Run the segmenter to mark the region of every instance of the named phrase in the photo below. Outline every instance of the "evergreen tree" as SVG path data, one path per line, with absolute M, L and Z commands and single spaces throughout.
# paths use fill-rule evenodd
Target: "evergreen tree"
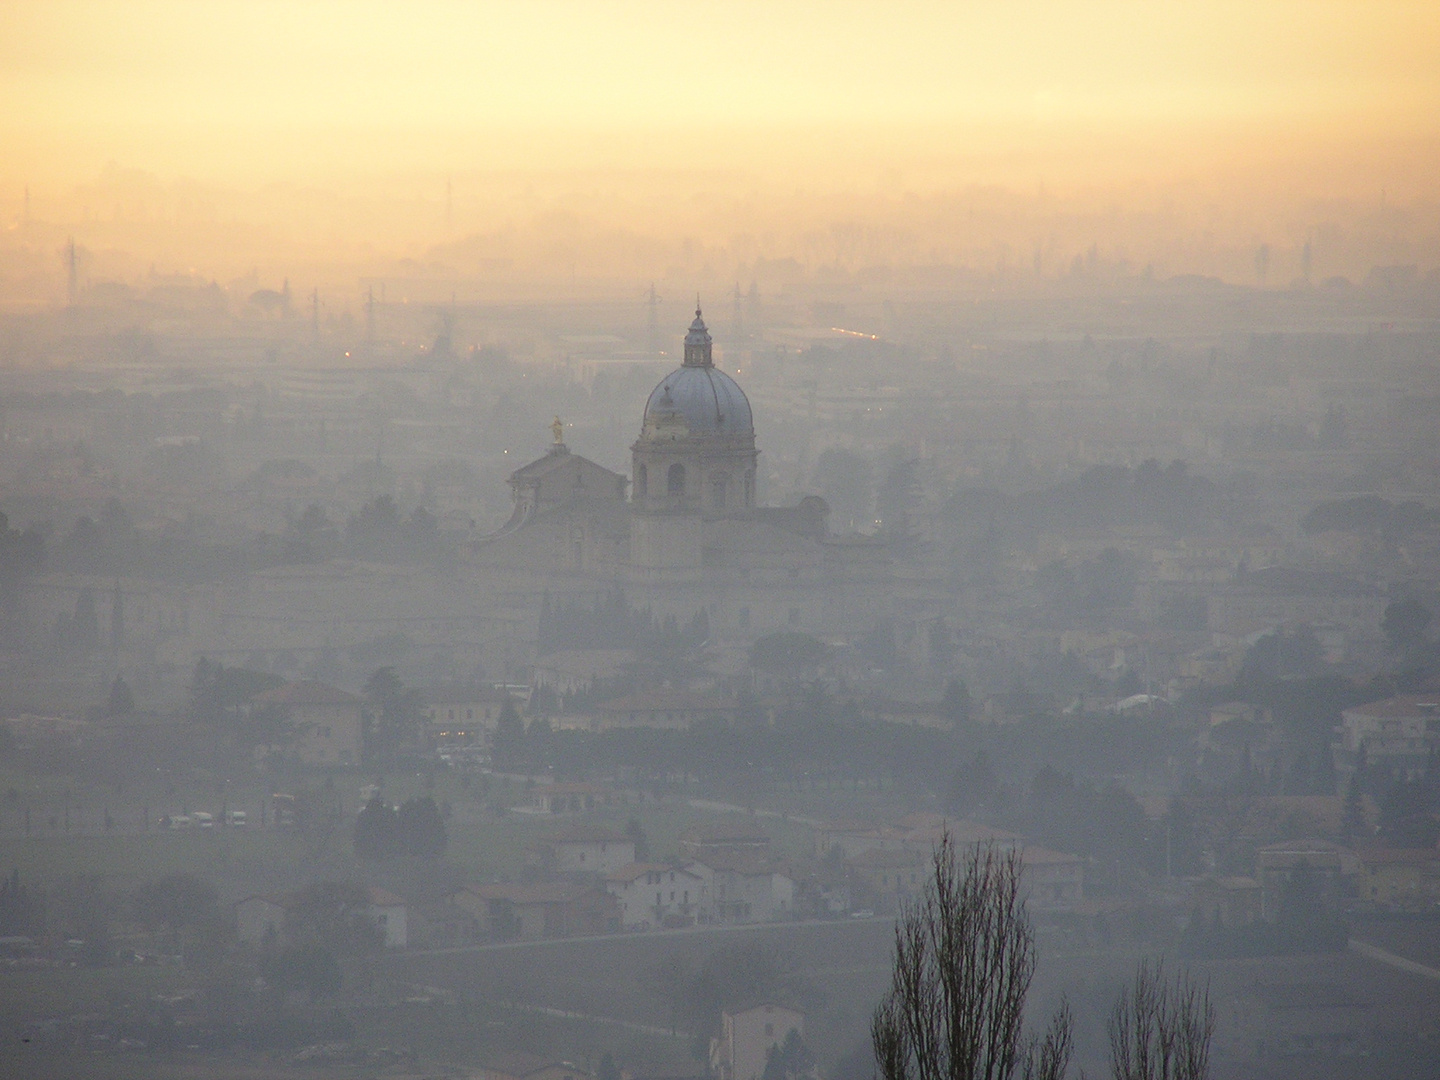
M 0 886 L 0 936 L 38 934 L 43 928 L 45 918 L 45 904 L 42 896 L 30 890 L 21 882 L 17 868 Z
M 768 1048 L 762 1080 L 800 1080 L 814 1075 L 816 1061 L 815 1056 L 796 1030 L 792 1028 L 787 1034 L 783 1043 Z
M 388 857 L 397 848 L 398 814 L 377 795 L 371 799 L 361 811 L 356 820 L 354 846 L 357 857 L 366 860 L 380 860 Z
M 368 707 L 368 719 L 365 751 L 372 757 L 383 757 L 393 754 L 414 739 L 422 714 L 422 705 L 418 690 L 407 688 L 392 667 L 386 666 L 376 670 L 366 682 L 365 691 Z
M 628 821 L 625 831 L 626 836 L 634 842 L 635 848 L 635 858 L 637 862 L 647 862 L 649 857 L 648 837 L 638 818 L 632 816 Z
M 446 827 L 440 811 L 432 798 L 427 796 L 409 799 L 401 805 L 395 816 L 393 833 L 394 845 L 391 855 L 415 855 L 429 857 L 438 857 L 443 854 L 447 843 Z
M 508 766 L 517 761 L 523 750 L 525 731 L 524 724 L 512 699 L 507 699 L 500 712 L 493 741 L 493 752 L 496 763 Z

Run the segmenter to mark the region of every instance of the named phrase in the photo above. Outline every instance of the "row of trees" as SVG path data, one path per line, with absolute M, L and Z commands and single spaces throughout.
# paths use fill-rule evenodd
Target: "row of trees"
M 537 646 L 541 655 L 561 649 L 633 649 L 643 662 L 673 663 L 707 642 L 710 635 L 708 615 L 703 608 L 682 625 L 672 614 L 660 619 L 648 609 L 631 608 L 622 589 L 616 589 L 587 603 L 578 601 L 553 602 L 547 593 L 543 598 L 539 617 Z

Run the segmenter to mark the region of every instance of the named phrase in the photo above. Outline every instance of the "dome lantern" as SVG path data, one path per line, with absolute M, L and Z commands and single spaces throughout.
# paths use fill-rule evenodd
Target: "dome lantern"
M 712 347 L 712 339 L 704 322 L 697 296 L 697 307 L 695 313 L 695 318 L 690 326 L 684 342 L 684 367 L 713 368 Z

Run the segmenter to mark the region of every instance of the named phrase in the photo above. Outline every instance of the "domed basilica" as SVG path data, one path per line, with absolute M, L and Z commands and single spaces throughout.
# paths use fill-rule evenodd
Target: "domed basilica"
M 711 337 L 698 307 L 685 338 L 683 363 L 659 381 L 645 403 L 639 436 L 631 446 L 633 481 L 570 451 L 563 441 L 563 426 L 557 418 L 550 452 L 510 475 L 514 513 L 502 529 L 474 545 L 472 572 L 493 577 L 493 590 L 523 608 L 540 595 L 580 597 L 622 587 L 631 603 L 687 618 L 703 606 L 713 631 L 752 634 L 782 628 L 820 631 L 856 617 L 871 623 L 888 600 L 884 590 L 866 589 L 888 578 L 883 548 L 876 543 L 829 536 L 825 501 L 813 495 L 790 507 L 757 507 L 757 449 L 751 405 L 737 382 L 713 364 Z

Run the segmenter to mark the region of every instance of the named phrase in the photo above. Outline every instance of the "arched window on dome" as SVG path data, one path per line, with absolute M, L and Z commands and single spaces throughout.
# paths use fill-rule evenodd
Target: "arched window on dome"
M 645 498 L 647 494 L 648 480 L 648 471 L 646 465 L 642 463 L 637 466 L 635 482 L 635 493 L 637 498 Z
M 671 496 L 683 496 L 685 492 L 685 469 L 684 465 L 677 463 L 671 465 L 667 472 L 667 494 Z
M 712 509 L 722 511 L 726 508 L 728 483 L 728 476 L 723 473 L 711 478 L 711 493 Z

